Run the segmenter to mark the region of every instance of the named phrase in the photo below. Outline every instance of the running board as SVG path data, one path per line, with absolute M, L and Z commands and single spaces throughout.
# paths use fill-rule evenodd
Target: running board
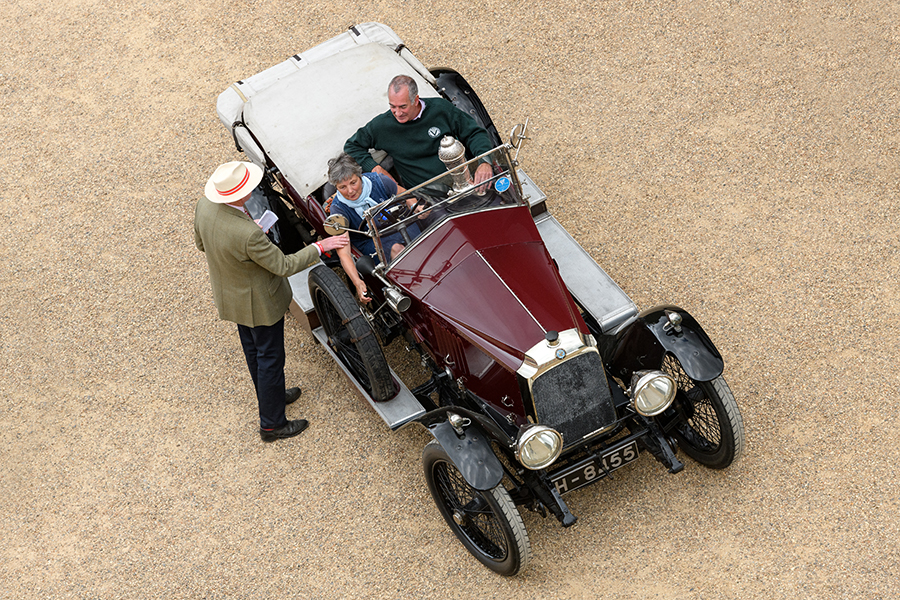
M 548 211 L 546 205 L 546 196 L 534 182 L 522 169 L 517 169 L 517 175 L 522 187 L 524 199 L 529 203 L 532 215 L 546 248 L 557 264 L 560 274 L 570 293 L 587 312 L 596 319 L 604 334 L 613 334 L 635 319 L 638 313 L 637 306 L 618 285 Z
M 546 212 L 535 217 L 536 225 L 548 251 L 557 264 L 561 277 L 572 295 L 584 309 L 596 319 L 604 334 L 612 334 L 635 319 L 638 313 L 637 306 L 618 285 L 596 262 L 560 224 L 553 216 Z
M 419 401 L 399 378 L 391 368 L 391 374 L 395 382 L 401 388 L 395 397 L 385 402 L 375 402 L 355 378 L 328 344 L 327 335 L 321 326 L 311 331 L 314 337 L 331 357 L 357 391 L 372 407 L 392 430 L 396 430 L 411 421 L 425 414 L 425 410 Z

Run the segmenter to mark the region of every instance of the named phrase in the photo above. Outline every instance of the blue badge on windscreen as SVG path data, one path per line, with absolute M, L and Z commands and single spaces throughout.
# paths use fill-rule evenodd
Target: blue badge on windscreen
M 505 177 L 500 177 L 495 183 L 495 189 L 498 193 L 502 193 L 508 190 L 511 184 L 510 178 Z

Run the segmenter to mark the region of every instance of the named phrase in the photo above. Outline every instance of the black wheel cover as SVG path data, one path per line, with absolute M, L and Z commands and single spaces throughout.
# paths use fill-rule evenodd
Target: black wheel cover
M 683 417 L 673 431 L 682 449 L 693 459 L 709 467 L 719 469 L 729 466 L 742 452 L 744 444 L 744 434 L 742 418 L 730 389 L 722 376 L 710 382 L 699 382 L 688 377 L 679 361 L 673 355 L 667 355 L 661 369 L 673 376 L 677 385 L 676 402 Z
M 426 445 L 423 455 L 425 474 L 429 489 L 443 517 L 459 540 L 483 564 L 501 575 L 513 575 L 525 568 L 530 560 L 531 549 L 524 523 L 509 494 L 502 484 L 488 490 L 480 491 L 471 487 L 437 441 L 433 441 Z

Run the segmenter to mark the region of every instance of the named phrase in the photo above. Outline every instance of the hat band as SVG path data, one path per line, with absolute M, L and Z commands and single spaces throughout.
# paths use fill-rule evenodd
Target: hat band
M 233 188 L 229 190 L 225 191 L 217 190 L 218 193 L 223 196 L 228 196 L 236 192 L 246 184 L 249 179 L 250 174 L 248 168 L 247 170 L 245 166 L 245 174 L 243 178 L 239 184 Z

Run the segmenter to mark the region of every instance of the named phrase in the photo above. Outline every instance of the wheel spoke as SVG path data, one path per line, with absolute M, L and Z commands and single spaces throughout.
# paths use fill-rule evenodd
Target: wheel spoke
M 487 554 L 498 560 L 503 559 L 506 555 L 505 538 L 499 524 L 491 512 L 491 516 L 483 515 L 477 516 L 470 521 L 473 524 L 468 528 L 473 539 L 478 546 Z
M 465 503 L 459 498 L 459 485 L 454 479 L 454 474 L 445 467 L 439 469 L 437 478 L 444 496 L 447 506 L 454 510 L 462 510 Z
M 330 338 L 336 352 L 359 380 L 366 386 L 368 386 L 368 378 L 365 363 L 354 345 L 342 343 L 339 338 Z
M 501 483 L 487 490 L 476 490 L 463 476 L 439 441 L 435 439 L 426 444 L 423 454 L 423 461 L 429 490 L 443 517 L 453 532 L 470 553 L 491 570 L 502 575 L 513 575 L 527 567 L 531 554 L 531 549 L 524 523 L 508 490 Z
M 721 442 L 721 432 L 717 414 L 711 401 L 703 391 L 684 371 L 679 361 L 670 355 L 665 358 L 662 369 L 672 375 L 676 382 L 681 397 L 685 406 L 687 420 L 678 427 L 679 432 L 687 442 L 704 452 L 712 453 L 717 451 Z
M 694 404 L 694 415 L 689 421 L 692 428 L 695 431 L 710 443 L 717 444 L 721 437 L 718 419 L 709 399 L 704 398 L 702 402 Z
M 334 272 L 324 266 L 318 266 L 310 274 L 309 284 L 314 306 L 327 338 L 327 344 L 349 376 L 377 401 L 386 401 L 393 397 L 397 389 L 378 340 L 374 335 L 369 322 L 363 319 L 358 306 L 347 288 Z
M 466 506 L 472 502 L 474 490 L 469 486 L 462 477 L 460 472 L 454 467 L 443 464 L 438 470 L 437 477 L 442 491 L 448 507 L 454 510 L 464 510 Z
M 508 552 L 505 535 L 497 516 L 479 492 L 470 487 L 456 467 L 442 461 L 435 466 L 435 478 L 438 483 L 445 506 L 449 508 L 451 513 L 459 511 L 466 515 L 465 523 L 458 524 L 461 531 L 486 555 L 497 561 L 503 560 Z

